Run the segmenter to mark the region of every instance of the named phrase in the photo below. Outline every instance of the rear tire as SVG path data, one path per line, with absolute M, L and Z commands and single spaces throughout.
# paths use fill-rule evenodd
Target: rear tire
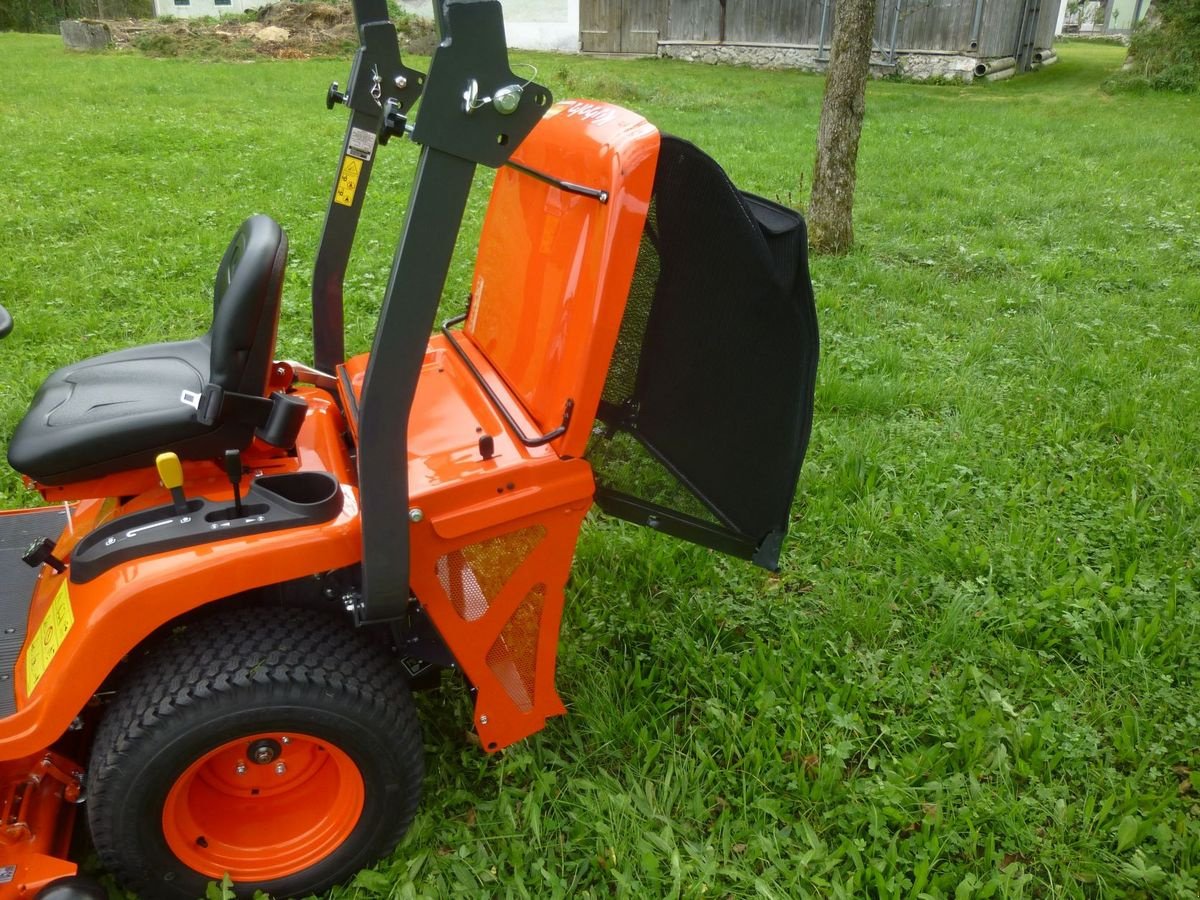
M 145 897 L 193 899 L 204 896 L 206 884 L 229 872 L 241 897 L 260 889 L 278 898 L 322 892 L 394 849 L 415 816 L 424 772 L 419 724 L 402 670 L 387 650 L 337 616 L 317 611 L 276 607 L 219 612 L 175 632 L 128 673 L 97 730 L 87 777 L 89 823 L 99 857 L 124 885 Z

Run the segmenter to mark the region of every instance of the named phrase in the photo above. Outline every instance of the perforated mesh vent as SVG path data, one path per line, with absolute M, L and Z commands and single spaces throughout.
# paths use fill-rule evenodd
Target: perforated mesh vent
M 636 265 L 617 340 L 602 394 L 602 402 L 620 407 L 635 396 L 640 358 L 661 269 L 657 246 L 658 240 L 656 204 L 652 199 L 641 239 Z
M 538 639 L 546 586 L 539 583 L 530 590 L 503 629 L 499 637 L 489 650 L 486 659 L 488 665 L 517 707 L 523 711 L 530 711 L 533 707 Z
M 545 536 L 547 530 L 541 525 L 536 525 L 471 545 L 441 557 L 437 563 L 437 574 L 442 587 L 457 613 L 466 621 L 473 621 L 483 617 L 492 602 L 519 567 Z

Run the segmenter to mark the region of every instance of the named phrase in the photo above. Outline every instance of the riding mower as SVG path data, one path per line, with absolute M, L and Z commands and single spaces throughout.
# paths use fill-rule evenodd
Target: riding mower
M 422 737 L 410 693 L 446 667 L 461 672 L 473 698 L 473 728 L 489 754 L 531 735 L 565 710 L 554 684 L 563 599 L 579 529 L 593 503 L 603 512 L 775 569 L 811 425 L 818 333 L 801 216 L 768 200 L 739 192 L 710 157 L 627 110 L 599 101 L 553 102 L 549 90 L 511 70 L 497 0 L 445 0 L 435 11 L 441 38 L 426 75 L 404 66 L 384 0 L 353 0 L 361 39 L 345 92 L 331 85 L 326 104 L 351 110 L 312 279 L 313 364 L 273 358 L 288 241 L 277 223 L 259 214 L 240 226 L 217 268 L 212 328 L 195 340 L 129 348 L 61 368 L 45 380 L 9 442 L 8 461 L 50 505 L 0 513 L 0 551 L 8 568 L 0 593 L 0 898 L 103 897 L 67 857 L 80 803 L 101 864 L 143 898 L 194 898 L 228 874 L 241 897 L 259 890 L 281 897 L 321 892 L 394 848 L 415 816 L 423 775 Z M 345 358 L 342 286 L 375 157 L 393 137 L 420 146 L 416 174 L 370 354 Z M 466 309 L 431 334 L 476 166 L 496 168 Z

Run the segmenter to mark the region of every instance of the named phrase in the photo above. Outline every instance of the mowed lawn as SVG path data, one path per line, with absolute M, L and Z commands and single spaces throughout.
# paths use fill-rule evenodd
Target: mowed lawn
M 1123 62 L 1120 48 L 1063 44 L 1057 67 L 990 86 L 871 83 L 859 168 L 856 250 L 846 258 L 813 260 L 823 343 L 814 432 L 779 576 L 658 535 L 594 517 L 582 536 L 561 639 L 559 687 L 571 713 L 521 745 L 489 758 L 470 740 L 467 692 L 454 678 L 422 699 L 430 768 L 422 814 L 395 855 L 333 896 L 994 897 L 1193 897 L 1200 889 L 1200 526 L 1200 97 L 1103 94 L 1099 84 Z M 0 351 L 0 433 L 8 437 L 43 374 L 76 358 L 135 343 L 190 337 L 207 327 L 211 278 L 233 228 L 250 212 L 274 214 L 292 237 L 279 355 L 307 359 L 310 271 L 346 116 L 323 108 L 327 82 L 347 78 L 348 60 L 218 64 L 65 54 L 58 38 L 0 35 L 0 297 L 18 323 Z M 807 199 L 823 80 L 815 75 L 519 53 L 556 94 L 618 101 L 711 152 L 742 188 L 800 206 Z M 416 148 L 396 141 L 381 151 L 348 284 L 350 347 L 367 349 L 403 213 Z M 488 180 L 481 175 L 443 307 L 462 309 Z M 6 506 L 34 501 L 7 472 L 0 486 Z

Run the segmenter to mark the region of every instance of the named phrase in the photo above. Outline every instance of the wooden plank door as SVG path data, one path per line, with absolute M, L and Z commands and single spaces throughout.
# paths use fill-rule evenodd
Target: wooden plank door
M 581 48 L 582 52 L 642 54 L 654 55 L 657 51 L 662 0 L 580 0 L 580 28 Z
M 582 52 L 613 53 L 621 53 L 620 34 L 621 12 L 622 0 L 580 0 L 580 28 L 581 48 Z

